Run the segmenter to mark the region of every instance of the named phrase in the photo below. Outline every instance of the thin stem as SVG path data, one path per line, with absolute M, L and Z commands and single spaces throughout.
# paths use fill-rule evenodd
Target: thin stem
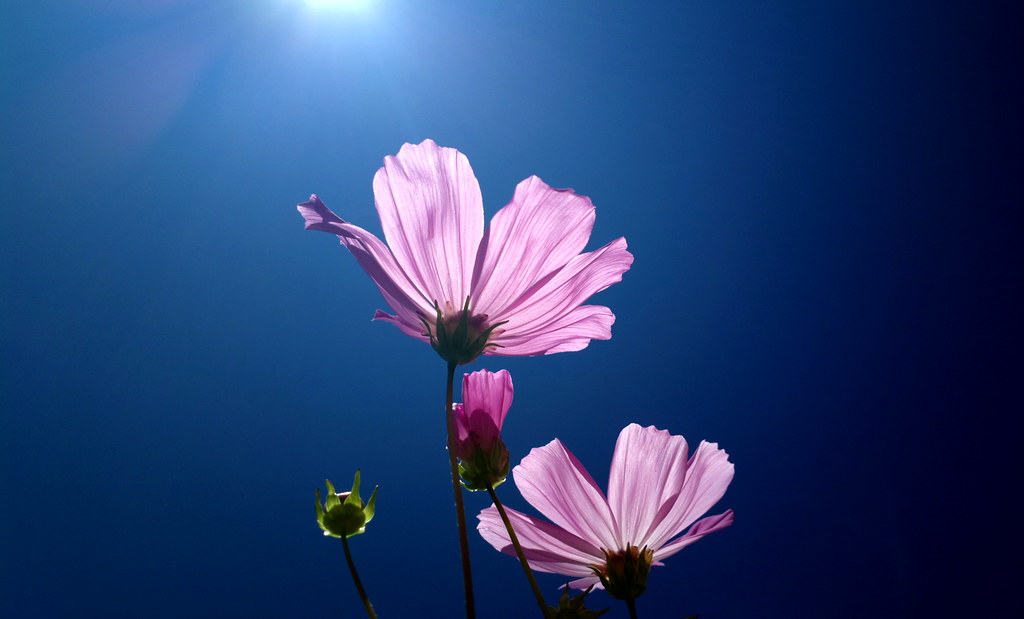
M 453 416 L 453 388 L 456 363 L 449 362 L 447 375 L 446 408 L 447 445 L 450 464 L 459 535 L 465 596 L 466 614 L 467 619 L 475 619 L 475 611 L 467 529 L 463 502 L 461 480 L 455 453 L 455 426 Z
M 548 608 L 542 593 L 524 554 L 520 543 L 509 518 L 493 487 L 489 482 L 487 489 L 493 502 L 499 513 L 505 526 L 522 567 L 532 589 L 542 613 L 542 617 L 548 617 Z
M 635 598 L 630 598 L 625 600 L 630 614 L 630 619 L 637 619 L 637 615 L 635 603 Z
M 357 572 L 346 537 L 342 536 L 342 540 L 346 558 L 353 580 L 367 613 L 370 619 L 378 619 Z

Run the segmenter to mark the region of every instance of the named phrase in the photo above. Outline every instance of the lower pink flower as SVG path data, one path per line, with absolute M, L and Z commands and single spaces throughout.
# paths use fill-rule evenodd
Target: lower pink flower
M 460 473 L 466 488 L 472 490 L 483 490 L 495 487 L 505 481 L 509 468 L 509 453 L 501 438 L 501 429 L 513 398 L 513 386 L 510 374 L 505 369 L 495 373 L 483 370 L 464 375 L 462 392 L 464 401 L 453 405 L 453 420 L 455 427 L 454 453 L 460 461 Z
M 463 404 L 455 403 L 453 412 L 456 429 L 456 457 L 468 460 L 476 449 L 491 450 L 499 439 L 503 423 L 512 402 L 513 394 L 513 385 L 509 372 L 504 370 L 494 373 L 483 370 L 464 375 L 463 386 Z
M 577 589 L 614 583 L 619 592 L 608 590 L 616 597 L 632 599 L 644 591 L 647 569 L 708 534 L 731 525 L 734 519 L 732 510 L 699 520 L 724 494 L 735 472 L 726 452 L 713 443 L 702 441 L 691 457 L 685 439 L 655 428 L 632 424 L 621 430 L 612 460 L 607 498 L 580 462 L 557 439 L 542 447 L 533 449 L 513 471 L 514 481 L 524 498 L 555 524 L 512 510 L 507 511 L 532 569 L 578 578 L 569 584 Z M 515 553 L 497 510 L 492 506 L 480 512 L 478 530 L 487 542 L 506 555 Z M 642 571 L 642 582 L 621 584 L 623 574 L 639 580 Z

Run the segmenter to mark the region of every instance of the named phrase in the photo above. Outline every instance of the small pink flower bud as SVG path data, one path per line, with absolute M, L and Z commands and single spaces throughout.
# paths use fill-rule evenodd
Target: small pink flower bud
M 453 405 L 453 419 L 455 427 L 455 441 L 452 448 L 460 463 L 460 470 L 466 488 L 472 490 L 483 490 L 489 486 L 493 488 L 504 481 L 509 471 L 509 453 L 501 438 L 501 430 L 504 419 L 512 402 L 513 388 L 510 374 L 504 370 L 494 373 L 484 370 L 465 375 L 463 383 L 463 403 Z

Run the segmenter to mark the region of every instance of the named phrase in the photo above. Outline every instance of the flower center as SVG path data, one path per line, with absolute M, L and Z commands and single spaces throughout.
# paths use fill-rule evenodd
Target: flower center
M 640 548 L 627 543 L 625 550 L 613 551 L 602 549 L 606 559 L 604 565 L 594 565 L 590 566 L 609 594 L 616 599 L 629 600 L 639 597 L 646 590 L 646 584 L 653 558 L 653 551 L 646 547 Z
M 473 314 L 469 308 L 470 300 L 468 296 L 463 307 L 460 311 L 449 301 L 445 302 L 443 312 L 436 300 L 434 304 L 436 318 L 433 325 L 421 315 L 425 330 L 424 335 L 428 337 L 433 348 L 446 361 L 459 365 L 470 363 L 480 355 L 488 351 L 488 347 L 499 347 L 501 345 L 487 341 L 495 334 L 495 330 L 507 321 L 489 324 L 487 314 Z

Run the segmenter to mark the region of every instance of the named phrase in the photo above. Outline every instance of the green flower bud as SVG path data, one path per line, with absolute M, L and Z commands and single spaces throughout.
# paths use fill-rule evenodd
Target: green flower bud
M 548 607 L 548 615 L 549 619 L 594 619 L 607 612 L 608 608 L 598 611 L 586 609 L 584 605 L 584 598 L 593 589 L 593 585 L 577 596 L 570 598 L 568 585 L 564 589 L 557 608 L 552 607 Z
M 373 518 L 375 511 L 375 500 L 378 488 L 376 486 L 368 502 L 364 504 L 359 495 L 360 471 L 356 470 L 353 487 L 349 492 L 336 493 L 331 481 L 326 480 L 327 494 L 326 500 L 322 505 L 320 490 L 316 489 L 316 511 L 317 521 L 325 536 L 340 537 L 350 537 L 364 532 L 366 524 Z

